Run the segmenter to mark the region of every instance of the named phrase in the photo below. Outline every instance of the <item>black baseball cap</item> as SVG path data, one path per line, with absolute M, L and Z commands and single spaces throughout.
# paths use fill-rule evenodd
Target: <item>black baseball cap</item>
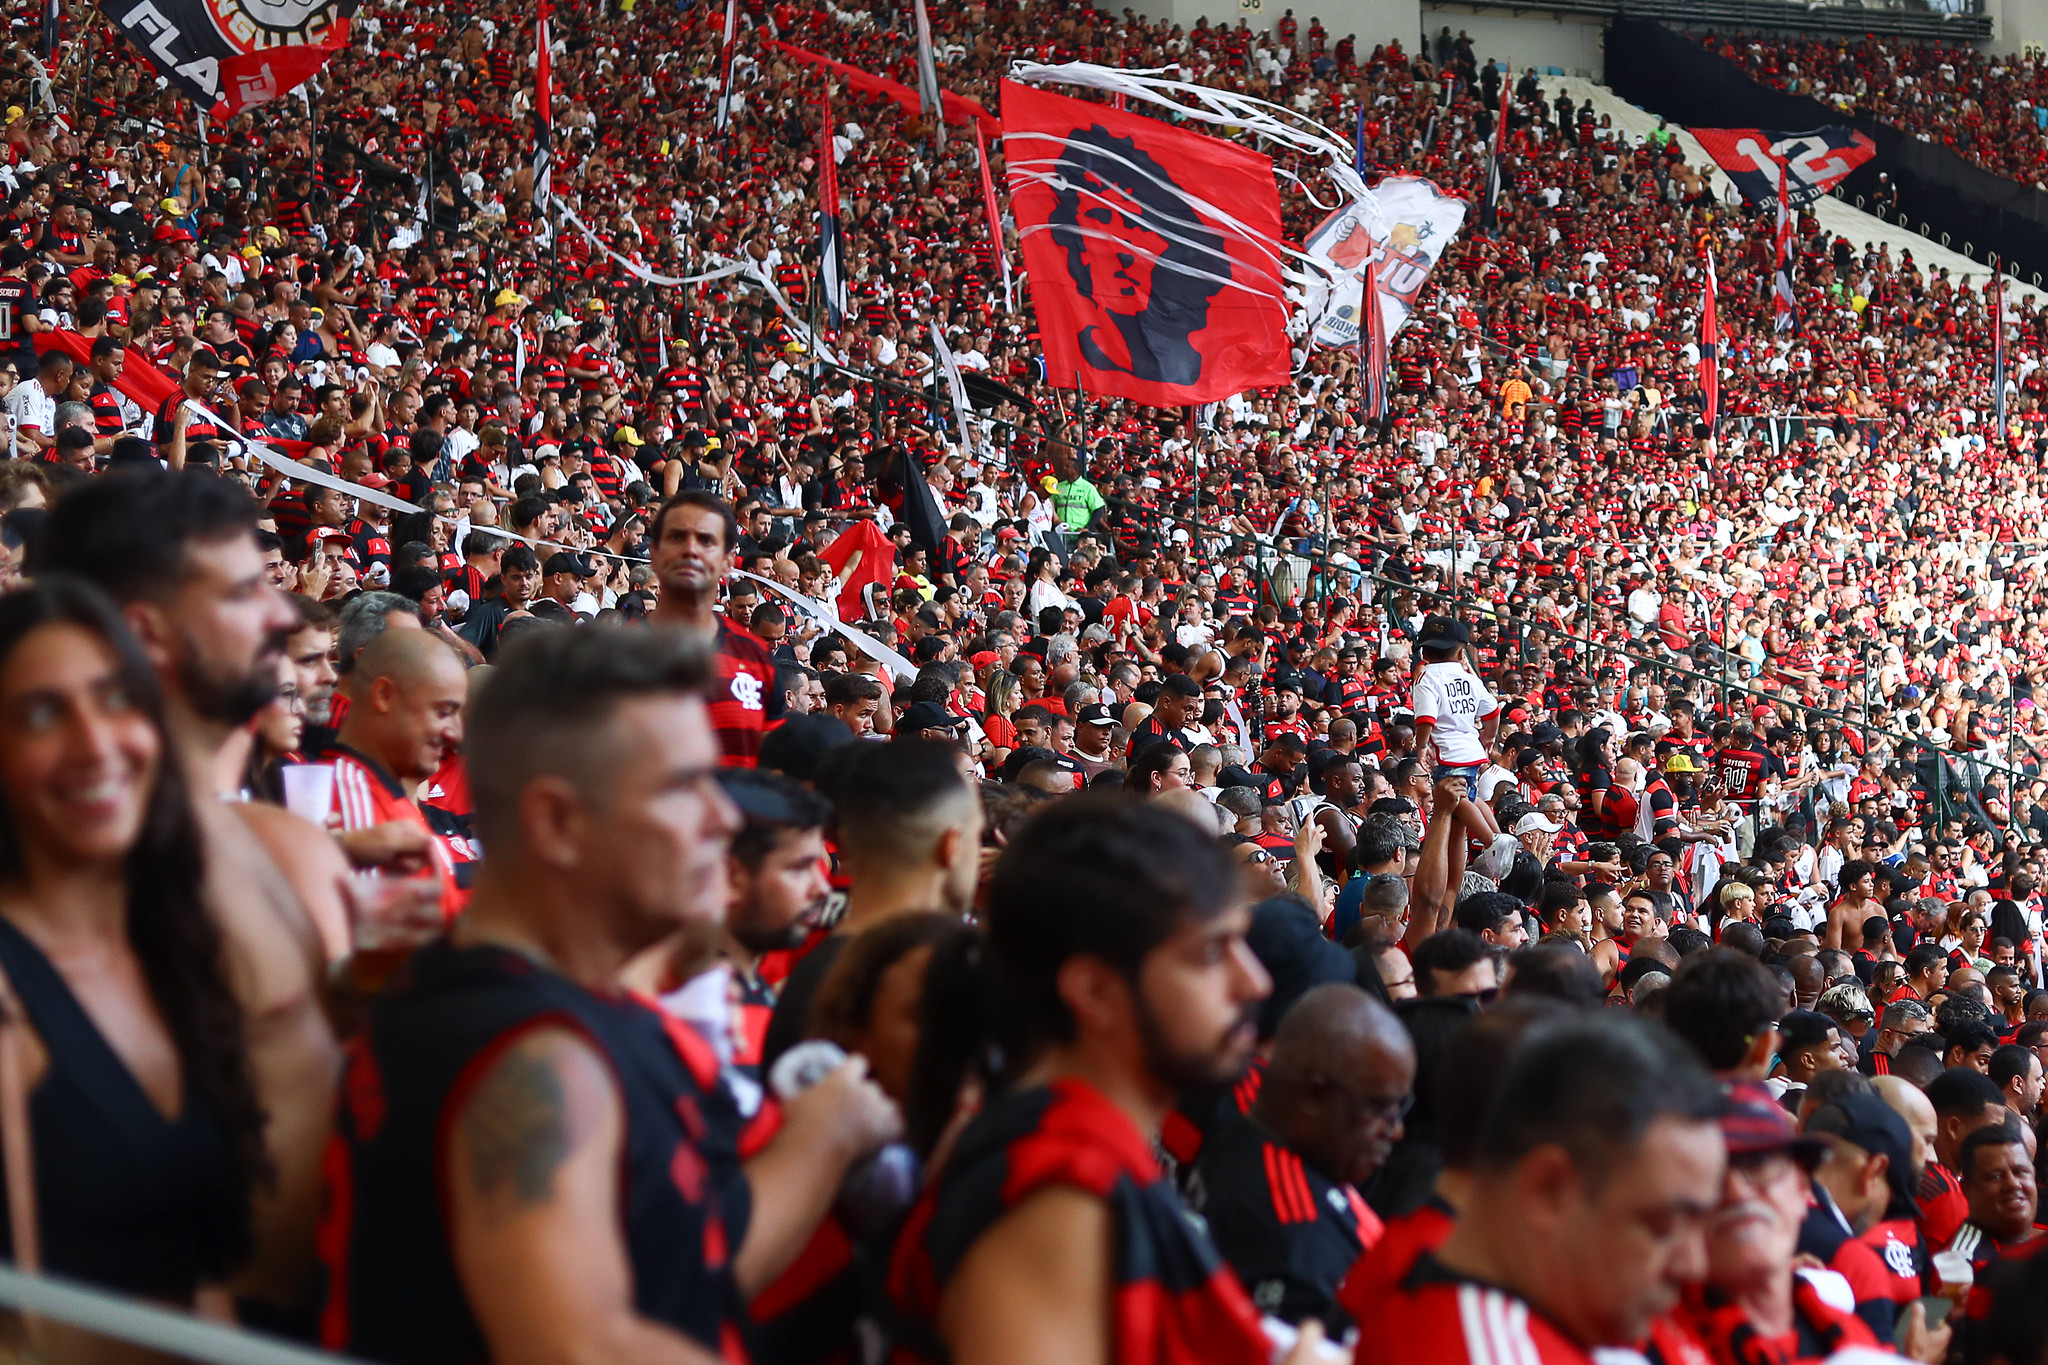
M 1917 1182 L 1911 1163 L 1912 1138 L 1903 1118 L 1875 1093 L 1844 1094 L 1812 1111 L 1803 1130 L 1809 1137 L 1834 1137 L 1871 1154 L 1888 1157 L 1888 1176 L 1896 1197 L 1912 1198 Z
M 898 732 L 907 735 L 914 735 L 922 730 L 937 728 L 953 729 L 965 723 L 965 719 L 949 713 L 940 703 L 930 701 L 916 702 L 904 712 L 896 727 Z
M 1116 714 L 1107 704 L 1095 703 L 1080 707 L 1076 714 L 1076 722 L 1080 724 L 1108 727 L 1117 723 Z

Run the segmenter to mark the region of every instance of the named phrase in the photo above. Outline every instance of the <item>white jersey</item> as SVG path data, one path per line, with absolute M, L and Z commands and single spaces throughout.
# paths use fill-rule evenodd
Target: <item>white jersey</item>
M 1480 721 L 1498 711 L 1500 705 L 1485 685 L 1463 662 L 1452 661 L 1427 664 L 1413 686 L 1410 705 L 1417 720 L 1434 722 L 1431 738 L 1440 762 L 1451 765 L 1484 764 L 1489 756 L 1479 737 Z

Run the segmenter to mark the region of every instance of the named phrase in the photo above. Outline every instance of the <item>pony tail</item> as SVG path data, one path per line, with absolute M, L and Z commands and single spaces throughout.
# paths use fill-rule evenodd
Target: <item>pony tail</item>
M 978 928 L 962 928 L 934 946 L 925 974 L 920 1010 L 919 1038 L 905 1113 L 906 1139 L 922 1160 L 927 1160 L 957 1115 L 964 1089 L 971 1080 L 986 1088 L 1000 1082 L 1006 1058 L 1017 1056 L 1015 1040 L 1003 1037 L 1003 1018 L 1016 1018 L 1016 1012 L 1002 1008 L 1004 992 L 989 958 L 986 935 Z

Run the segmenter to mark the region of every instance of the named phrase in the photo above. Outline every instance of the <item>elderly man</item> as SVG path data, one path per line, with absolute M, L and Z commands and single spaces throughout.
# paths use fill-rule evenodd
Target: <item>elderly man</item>
M 1759 1348 L 1774 1358 L 1829 1354 L 1850 1346 L 1876 1349 L 1880 1343 L 1867 1324 L 1826 1292 L 1825 1272 L 1793 1268 L 1802 1224 L 1809 1206 L 1809 1174 L 1828 1149 L 1820 1139 L 1801 1137 L 1788 1114 L 1763 1085 L 1745 1080 L 1730 1085 L 1720 1124 L 1728 1155 L 1719 1204 L 1708 1220 L 1705 1281 L 1689 1288 L 1677 1311 L 1653 1328 L 1649 1356 L 1668 1365 L 1704 1357 L 1720 1365 L 1749 1365 Z M 1944 1358 L 1950 1334 L 1946 1326 L 1929 1331 L 1917 1303 L 1908 1313 L 1903 1340 L 1909 1358 L 1936 1363 Z

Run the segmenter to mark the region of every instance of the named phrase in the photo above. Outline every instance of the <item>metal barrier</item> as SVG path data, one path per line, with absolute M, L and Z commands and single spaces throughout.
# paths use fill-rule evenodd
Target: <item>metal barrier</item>
M 9 1266 L 0 1266 L 0 1308 L 201 1365 L 352 1365 L 351 1358 L 312 1350 L 260 1333 L 230 1327 L 56 1277 L 27 1275 Z M 32 1352 L 22 1352 L 20 1359 L 32 1359 Z

